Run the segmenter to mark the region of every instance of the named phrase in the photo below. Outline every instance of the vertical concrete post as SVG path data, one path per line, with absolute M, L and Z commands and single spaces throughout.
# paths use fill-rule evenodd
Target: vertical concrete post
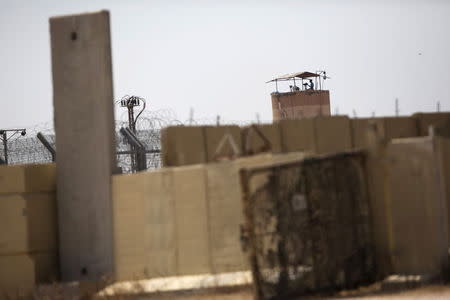
M 115 162 L 113 93 L 109 11 L 50 18 L 54 107 L 54 122 L 56 135 L 57 161 L 57 192 L 59 235 L 59 250 L 61 275 L 63 281 L 78 280 L 94 280 L 106 275 L 113 275 L 113 250 L 111 184 L 111 177 Z

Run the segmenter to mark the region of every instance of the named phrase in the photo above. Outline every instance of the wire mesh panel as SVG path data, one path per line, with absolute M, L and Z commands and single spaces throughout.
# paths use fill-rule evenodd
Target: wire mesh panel
M 44 163 L 48 163 L 52 162 L 52 158 L 51 154 L 39 140 L 35 137 L 27 137 L 21 137 L 9 140 L 8 143 L 7 154 L 8 152 L 8 163 L 12 165 L 19 164 Z M 0 142 L 0 158 L 4 160 L 5 156 L 4 153 L 4 145 Z M 50 143 L 54 144 L 54 136 L 46 136 L 50 141 Z
M 245 228 L 245 238 L 258 299 L 283 299 L 317 291 L 354 288 L 361 284 L 375 281 L 374 256 L 370 223 L 369 209 L 364 171 L 364 157 L 362 153 L 353 152 L 338 155 L 307 159 L 293 163 L 274 165 L 266 167 L 244 169 L 241 174 L 246 221 Z

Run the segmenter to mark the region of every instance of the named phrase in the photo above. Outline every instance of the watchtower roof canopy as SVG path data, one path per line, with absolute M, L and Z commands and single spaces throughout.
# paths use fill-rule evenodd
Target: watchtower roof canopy
M 296 78 L 307 79 L 305 78 L 318 77 L 321 75 L 315 73 L 309 72 L 298 72 L 296 73 L 286 74 L 273 79 L 267 82 L 269 82 L 289 80 Z

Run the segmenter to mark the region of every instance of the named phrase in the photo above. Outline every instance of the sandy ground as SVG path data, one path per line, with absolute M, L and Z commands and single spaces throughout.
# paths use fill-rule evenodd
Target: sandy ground
M 369 294 L 345 296 L 341 295 L 329 296 L 312 296 L 298 299 L 305 299 L 314 300 L 318 299 L 335 300 L 373 300 L 377 299 L 384 300 L 397 300 L 410 299 L 417 300 L 434 299 L 438 300 L 443 299 L 450 299 L 450 286 L 438 285 L 431 285 L 405 291 L 391 292 L 377 292 Z M 153 300 L 167 300 L 169 299 L 184 300 L 252 300 L 253 296 L 251 288 L 246 287 L 224 290 L 216 290 L 208 292 L 193 292 L 171 293 L 157 294 L 142 296 L 136 295 L 126 299 Z
M 171 278 L 160 278 L 114 283 L 105 287 L 99 291 L 99 286 L 95 284 L 73 283 L 62 285 L 49 285 L 40 290 L 38 295 L 45 295 L 44 299 L 59 299 L 74 298 L 66 296 L 72 296 L 89 295 L 95 295 L 94 299 L 111 300 L 166 300 L 170 299 L 181 300 L 249 300 L 253 299 L 253 291 L 249 272 L 238 272 L 236 273 L 225 273 L 218 275 L 200 275 Z M 304 299 L 315 300 L 319 299 L 336 300 L 372 300 L 376 299 L 387 300 L 411 299 L 415 300 L 434 299 L 450 299 L 450 284 L 431 284 L 425 285 L 425 281 L 418 276 L 403 276 L 393 275 L 380 282 L 375 283 L 369 286 L 361 287 L 356 290 L 339 292 L 333 295 L 328 294 L 304 296 L 297 299 Z
M 410 299 L 418 300 L 433 299 L 450 299 L 450 286 L 430 285 L 432 286 L 428 286 L 411 290 L 394 293 L 383 293 L 372 295 L 368 295 L 360 297 L 343 297 L 338 299 L 345 299 L 360 300 L 358 299 L 371 300 L 377 299 L 384 300 Z M 337 299 L 336 296 L 334 299 Z M 332 299 L 334 298 L 327 298 Z
M 252 281 L 250 272 L 240 272 L 216 274 L 204 274 L 188 276 L 147 279 L 127 282 L 120 282 L 107 286 L 97 296 L 123 296 L 119 299 L 145 299 L 164 300 L 170 299 L 183 300 L 192 300 L 196 299 L 203 300 L 226 300 L 230 299 L 243 300 L 253 299 Z M 450 299 L 450 285 L 439 284 L 425 285 L 426 280 L 418 276 L 406 276 L 392 275 L 382 281 L 350 291 L 341 291 L 332 296 L 328 294 L 309 296 L 304 296 L 300 299 L 336 299 L 351 300 L 366 299 L 370 300 L 377 299 L 387 300 L 406 299 Z

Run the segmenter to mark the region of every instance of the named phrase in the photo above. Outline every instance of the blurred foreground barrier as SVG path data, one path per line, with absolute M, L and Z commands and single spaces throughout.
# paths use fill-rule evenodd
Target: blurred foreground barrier
M 349 289 L 372 282 L 377 278 L 365 173 L 365 159 L 362 152 L 344 153 L 303 159 L 291 162 L 275 163 L 265 166 L 248 167 L 241 170 L 241 177 L 245 215 L 245 229 L 249 261 L 253 276 L 257 299 L 286 299 L 310 292 L 332 289 Z
M 0 166 L 0 225 L 1 229 L 0 240 L 0 297 L 5 296 L 15 297 L 19 295 L 25 295 L 30 292 L 35 285 L 39 283 L 51 282 L 59 278 L 58 265 L 57 224 L 55 190 L 55 164 L 48 165 Z
M 448 188 L 450 182 L 449 157 L 450 152 L 448 139 L 434 136 L 419 138 L 395 139 L 387 144 L 380 135 L 375 123 L 368 137 L 371 144 L 368 165 L 368 174 L 374 235 L 379 268 L 383 275 L 393 274 L 424 275 L 431 277 L 437 277 L 444 274 L 447 270 L 448 264 L 449 229 L 448 222 L 448 209 L 449 205 Z
M 301 153 L 278 155 L 264 154 L 235 160 L 203 165 L 197 165 L 182 167 L 166 168 L 155 171 L 113 176 L 113 195 L 114 243 L 116 279 L 121 280 L 213 273 L 235 272 L 248 269 L 246 261 L 241 249 L 240 226 L 243 222 L 239 176 L 239 169 L 243 167 L 298 159 L 306 155 Z

